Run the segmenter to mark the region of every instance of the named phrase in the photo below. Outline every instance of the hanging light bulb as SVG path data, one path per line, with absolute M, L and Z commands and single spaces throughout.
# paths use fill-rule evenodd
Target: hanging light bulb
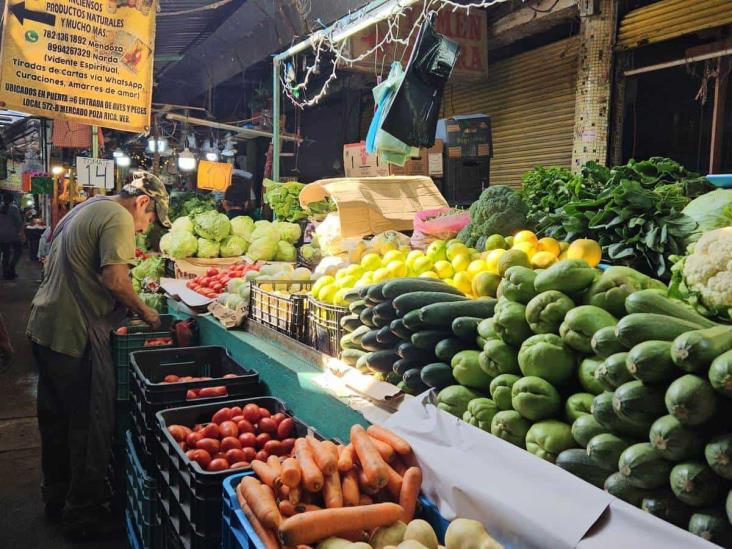
M 157 153 L 162 153 L 166 151 L 168 147 L 168 142 L 166 138 L 158 138 L 157 140 L 153 137 L 148 138 L 148 151 L 152 153 L 159 152 Z
M 64 171 L 64 167 L 59 165 L 55 165 L 57 166 L 53 166 L 51 171 L 54 176 L 58 176 L 62 174 Z
M 178 159 L 178 167 L 183 171 L 191 171 L 195 169 L 196 165 L 196 159 L 193 153 L 189 149 L 188 147 L 185 147 L 183 151 L 179 154 Z
M 131 161 L 130 157 L 125 154 L 121 155 L 123 156 L 118 156 L 115 160 L 117 166 L 122 167 L 129 167 L 131 162 Z
M 205 153 L 205 157 L 207 161 L 214 162 L 218 161 L 218 154 L 215 150 L 211 150 Z
M 115 159 L 119 157 L 124 156 L 125 153 L 124 152 L 120 147 L 117 147 L 113 152 L 112 154 Z

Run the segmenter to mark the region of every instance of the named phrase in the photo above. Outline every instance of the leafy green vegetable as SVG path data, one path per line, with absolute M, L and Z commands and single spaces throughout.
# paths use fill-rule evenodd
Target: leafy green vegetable
M 269 261 L 274 258 L 278 250 L 278 241 L 265 238 L 254 239 L 248 250 L 247 255 L 255 261 Z
M 231 235 L 223 239 L 220 244 L 220 253 L 221 257 L 235 257 L 243 255 L 248 248 L 249 244 L 245 239 L 237 235 Z
M 231 226 L 229 219 L 226 215 L 210 210 L 194 216 L 193 222 L 196 234 L 201 238 L 217 242 L 221 241 L 230 234 Z
M 698 225 L 697 229 L 690 237 L 689 241 L 696 241 L 704 233 L 716 229 L 732 225 L 732 190 L 718 189 L 703 195 L 693 200 L 683 209 L 683 213 L 696 221 Z
M 299 224 L 278 221 L 274 221 L 273 225 L 279 233 L 281 239 L 291 244 L 296 244 L 302 234 L 302 230 Z
M 494 234 L 508 235 L 525 228 L 527 224 L 526 219 L 527 207 L 522 200 L 519 194 L 507 186 L 501 185 L 489 186 L 482 192 L 478 200 L 470 206 L 471 223 L 458 233 L 457 238 L 470 247 L 475 247 L 479 239 Z
M 194 226 L 193 222 L 189 216 L 181 216 L 175 220 L 172 224 L 171 228 L 171 232 L 179 232 L 181 231 L 190 233 L 194 233 Z
M 133 278 L 141 282 L 147 278 L 154 280 L 154 281 L 158 283 L 164 271 L 164 259 L 160 256 L 151 256 L 141 261 L 130 271 Z
M 220 250 L 220 246 L 219 242 L 214 241 L 203 238 L 199 238 L 198 241 L 197 257 L 204 258 L 215 258 L 219 256 Z
M 255 220 L 248 216 L 237 216 L 231 220 L 231 233 L 241 237 L 250 242 Z
M 171 221 L 175 221 L 178 217 L 185 216 L 194 216 L 208 210 L 214 210 L 216 207 L 216 202 L 213 194 L 203 194 L 192 192 L 176 192 L 171 194 L 169 216 Z
M 277 243 L 277 251 L 274 259 L 277 261 L 285 261 L 292 262 L 296 261 L 297 252 L 295 247 L 287 241 L 282 240 Z
M 140 299 L 148 306 L 155 309 L 159 312 L 164 313 L 167 308 L 167 303 L 164 294 L 147 292 L 143 292 L 139 294 Z
M 194 235 L 187 232 L 181 232 L 179 233 L 167 233 L 171 235 L 168 247 L 168 254 L 175 258 L 180 258 L 191 257 L 195 255 L 198 247 L 198 241 Z
M 264 197 L 265 201 L 272 209 L 276 219 L 284 221 L 292 222 L 307 218 L 307 212 L 300 206 L 299 195 L 305 185 L 297 182 L 292 182 L 280 183 L 265 179 L 263 183 L 266 191 Z

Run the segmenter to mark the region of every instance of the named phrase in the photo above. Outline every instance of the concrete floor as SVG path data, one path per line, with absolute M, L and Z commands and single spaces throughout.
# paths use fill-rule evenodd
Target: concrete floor
M 122 538 L 103 543 L 92 543 L 74 544 L 66 542 L 61 535 L 58 526 L 50 523 L 45 519 L 40 494 L 41 473 L 40 466 L 40 443 L 36 419 L 35 400 L 36 374 L 29 343 L 24 334 L 30 304 L 40 280 L 40 265 L 27 259 L 27 250 L 18 267 L 18 279 L 14 281 L 0 280 L 0 308 L 16 351 L 16 357 L 10 367 L 0 373 L 0 509 L 0 547 L 25 549 L 38 548 L 70 548 L 74 547 L 115 549 L 125 547 L 127 542 Z

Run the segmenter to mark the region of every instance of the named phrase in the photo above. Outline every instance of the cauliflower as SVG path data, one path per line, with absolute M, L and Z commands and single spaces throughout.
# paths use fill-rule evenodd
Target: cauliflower
M 528 209 L 518 193 L 503 185 L 495 185 L 487 188 L 482 192 L 478 200 L 470 206 L 471 223 L 464 228 L 458 233 L 457 238 L 470 247 L 475 247 L 480 237 L 495 234 L 507 235 L 512 234 L 519 230 L 526 228 L 527 224 L 526 218 Z
M 732 227 L 726 227 L 705 233 L 694 246 L 690 254 L 685 259 L 683 270 L 683 277 L 690 301 L 703 313 L 728 319 L 732 308 Z

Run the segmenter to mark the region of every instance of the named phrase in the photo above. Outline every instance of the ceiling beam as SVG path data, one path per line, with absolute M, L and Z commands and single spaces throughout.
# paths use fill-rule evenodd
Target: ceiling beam
M 579 16 L 577 5 L 577 0 L 540 0 L 537 2 L 533 2 L 531 6 L 523 6 L 489 24 L 488 31 L 488 44 L 489 50 L 504 47 L 516 41 L 549 29 L 568 20 Z

